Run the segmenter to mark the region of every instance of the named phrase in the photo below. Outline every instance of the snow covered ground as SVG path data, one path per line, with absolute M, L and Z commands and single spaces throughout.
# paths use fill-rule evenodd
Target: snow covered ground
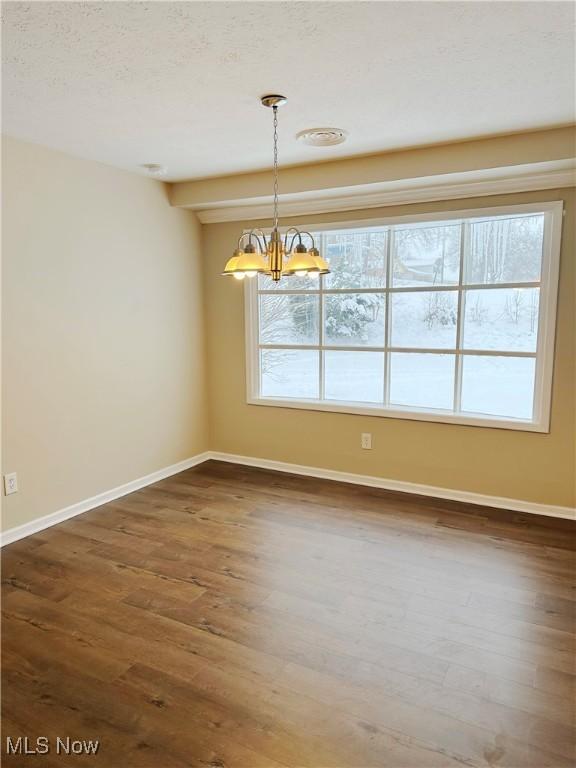
M 466 412 L 525 419 L 532 418 L 535 360 L 531 358 L 476 356 L 463 356 L 462 411 Z M 390 405 L 452 410 L 453 405 L 455 356 L 447 354 L 390 353 Z M 382 404 L 384 392 L 384 353 L 357 351 L 324 351 L 325 380 L 325 399 L 361 403 Z M 262 379 L 261 396 L 294 399 L 317 399 L 319 395 L 319 351 L 262 350 Z

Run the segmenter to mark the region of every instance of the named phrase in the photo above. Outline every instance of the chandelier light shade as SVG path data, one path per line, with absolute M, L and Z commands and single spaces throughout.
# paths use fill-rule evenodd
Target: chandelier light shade
M 261 104 L 273 110 L 273 177 L 274 181 L 273 194 L 273 228 L 268 238 L 261 229 L 254 229 L 241 235 L 236 250 L 226 264 L 222 274 L 240 280 L 262 274 L 269 275 L 274 282 L 278 282 L 283 277 L 297 276 L 302 277 L 307 276 L 313 279 L 330 272 L 328 263 L 321 257 L 311 233 L 290 226 L 283 235 L 279 230 L 278 199 L 278 108 L 287 102 L 286 97 L 279 95 L 268 95 L 261 98 Z

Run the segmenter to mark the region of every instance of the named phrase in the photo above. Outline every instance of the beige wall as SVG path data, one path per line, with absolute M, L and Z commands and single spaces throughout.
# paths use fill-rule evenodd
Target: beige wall
M 255 222 L 204 225 L 204 278 L 209 379 L 210 443 L 214 450 L 375 476 L 561 506 L 574 506 L 575 442 L 575 404 L 574 353 L 575 340 L 574 189 L 539 192 L 434 203 L 298 218 L 299 223 L 358 219 L 536 201 L 566 200 L 563 234 L 551 428 L 550 434 L 545 434 L 375 417 L 246 405 L 243 288 L 237 281 L 220 278 L 220 273 L 244 226 L 257 226 Z M 360 450 L 360 432 L 373 432 L 374 450 Z
M 199 226 L 194 213 L 169 207 L 163 184 L 8 138 L 3 152 L 3 472 L 18 471 L 20 493 L 3 499 L 3 529 L 18 526 L 209 449 L 561 506 L 574 506 L 575 435 L 574 370 L 575 325 L 574 190 L 559 190 L 376 209 L 297 219 L 303 224 L 564 198 L 566 205 L 563 236 L 551 432 L 546 434 L 246 405 L 243 286 L 219 276 L 244 222 Z M 375 446 L 370 453 L 359 449 L 360 432 L 372 431 Z
M 3 500 L 3 528 L 19 525 L 192 456 L 207 448 L 200 256 L 201 229 L 193 213 L 169 208 L 163 184 L 8 138 L 3 155 L 3 472 L 18 471 L 20 492 Z

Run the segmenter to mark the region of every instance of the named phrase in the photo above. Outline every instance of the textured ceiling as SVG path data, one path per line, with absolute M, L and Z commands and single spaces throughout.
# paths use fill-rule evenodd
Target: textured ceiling
M 169 180 L 196 178 L 270 167 L 271 114 L 257 103 L 263 92 L 282 92 L 290 98 L 280 114 L 281 162 L 292 164 L 567 123 L 574 119 L 574 4 L 566 2 L 73 2 L 3 3 L 3 130 L 10 135 L 131 170 L 148 161 L 165 164 Z M 300 145 L 294 138 L 299 130 L 317 126 L 337 126 L 349 131 L 349 141 L 337 147 L 317 148 Z

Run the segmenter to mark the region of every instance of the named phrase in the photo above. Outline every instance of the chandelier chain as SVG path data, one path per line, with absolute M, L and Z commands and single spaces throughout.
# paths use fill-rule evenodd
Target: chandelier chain
M 277 229 L 278 225 L 278 187 L 279 189 L 278 180 L 278 125 L 277 106 L 273 106 L 273 113 L 274 137 L 274 201 L 273 205 L 274 209 L 273 213 L 274 219 L 274 229 Z

